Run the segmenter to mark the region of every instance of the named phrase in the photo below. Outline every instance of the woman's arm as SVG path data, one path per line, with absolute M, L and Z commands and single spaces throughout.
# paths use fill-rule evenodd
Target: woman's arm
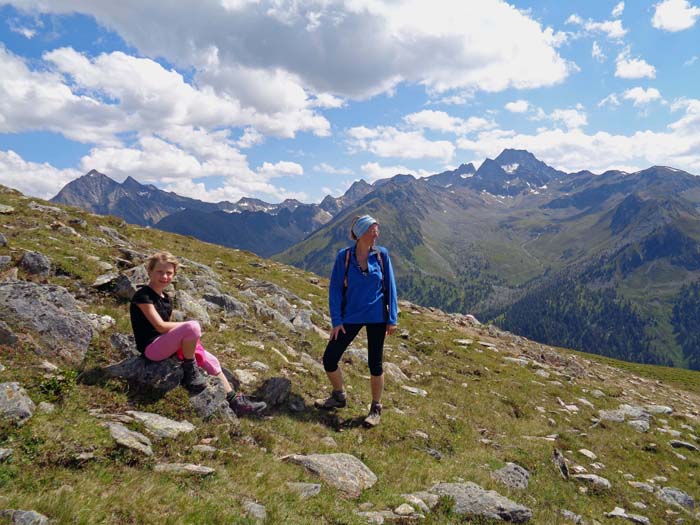
M 158 313 L 153 304 L 149 303 L 138 303 L 137 305 L 146 318 L 156 330 L 158 332 L 162 334 L 167 332 L 179 325 L 181 323 L 175 322 L 164 321 Z
M 337 327 L 342 324 L 342 303 L 344 284 L 345 271 L 344 264 L 344 250 L 340 250 L 337 255 L 333 268 L 329 285 L 329 307 L 332 324 L 333 327 Z
M 387 325 L 396 327 L 397 323 L 398 311 L 397 293 L 393 269 L 390 257 L 389 256 L 388 250 L 385 249 L 383 254 L 385 266 L 385 283 L 386 291 L 388 294 L 387 300 L 388 310 L 388 316 Z

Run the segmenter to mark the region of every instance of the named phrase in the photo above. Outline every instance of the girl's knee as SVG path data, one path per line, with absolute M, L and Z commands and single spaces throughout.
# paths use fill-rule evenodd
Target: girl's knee
M 183 339 L 201 339 L 201 329 L 200 324 L 196 321 L 187 321 L 184 325 L 185 327 L 183 337 Z

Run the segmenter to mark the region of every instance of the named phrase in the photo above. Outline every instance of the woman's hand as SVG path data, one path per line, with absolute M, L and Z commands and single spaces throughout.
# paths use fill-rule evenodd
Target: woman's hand
M 332 328 L 330 332 L 330 340 L 337 340 L 341 331 L 345 334 L 346 332 L 344 327 L 342 324 Z
M 387 325 L 386 330 L 386 335 L 390 336 L 391 335 L 396 331 L 397 327 L 397 325 Z

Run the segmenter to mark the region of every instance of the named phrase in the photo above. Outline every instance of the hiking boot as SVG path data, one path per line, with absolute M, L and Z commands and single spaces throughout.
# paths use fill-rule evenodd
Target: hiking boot
M 333 390 L 331 396 L 325 399 L 319 399 L 315 400 L 314 404 L 316 408 L 322 409 L 329 410 L 337 408 L 342 408 L 346 407 L 347 403 L 346 395 L 344 391 L 340 390 Z
M 368 415 L 364 421 L 365 426 L 369 427 L 373 427 L 379 424 L 381 418 L 382 406 L 381 404 L 373 401 L 371 405 L 370 410 Z
M 189 393 L 194 394 L 200 394 L 206 387 L 206 380 L 199 370 L 199 368 L 194 360 L 186 360 L 182 362 L 183 376 L 181 381 L 181 385 L 188 390 Z
M 233 393 L 233 391 L 226 396 L 230 407 L 237 416 L 250 415 L 257 415 L 264 411 L 267 407 L 267 403 L 260 401 L 254 401 L 243 394 L 239 393 Z

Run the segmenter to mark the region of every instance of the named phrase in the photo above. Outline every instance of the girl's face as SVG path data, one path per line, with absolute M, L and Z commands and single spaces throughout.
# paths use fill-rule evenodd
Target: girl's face
M 158 262 L 155 266 L 149 273 L 151 287 L 156 288 L 163 289 L 170 284 L 176 273 L 175 264 L 164 262 Z
M 379 225 L 376 223 L 371 226 L 368 229 L 362 236 L 361 239 L 373 246 L 376 242 L 379 235 Z

